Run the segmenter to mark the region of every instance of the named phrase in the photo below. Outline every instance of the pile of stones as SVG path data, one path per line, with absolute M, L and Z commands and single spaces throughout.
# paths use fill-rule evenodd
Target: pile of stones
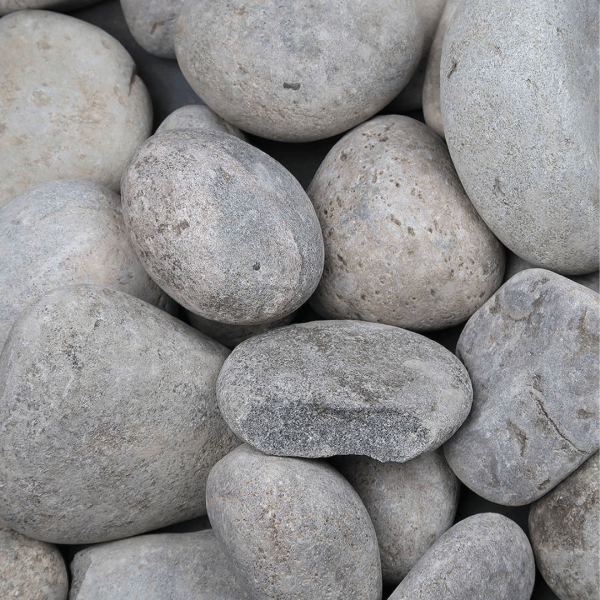
M 486 599 L 528 600 L 535 593 L 536 565 L 550 590 L 544 598 L 595 600 L 599 592 L 599 493 L 598 2 L 591 0 L 513 2 L 482 0 L 258 1 L 120 0 L 125 20 L 137 43 L 158 60 L 175 66 L 200 98 L 154 124 L 151 96 L 127 50 L 109 33 L 77 17 L 88 1 L 0 0 L 0 597 L 55 600 Z M 306 190 L 281 163 L 257 147 L 263 139 L 297 146 L 335 136 Z M 461 486 L 493 508 L 457 519 Z M 523 506 L 529 517 L 524 527 L 502 513 Z

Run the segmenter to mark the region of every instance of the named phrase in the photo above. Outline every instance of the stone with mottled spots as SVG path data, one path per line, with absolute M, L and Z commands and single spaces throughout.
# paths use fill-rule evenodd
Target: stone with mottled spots
M 599 449 L 598 403 L 599 383 L 599 296 L 594 292 L 560 275 L 541 269 L 529 269 L 515 275 L 469 320 L 459 339 L 457 353 L 469 372 L 474 390 L 473 407 L 466 421 L 445 447 L 445 454 L 451 468 L 467 486 L 481 496 L 495 503 L 514 506 L 529 504 L 548 492 Z
M 385 325 L 356 321 L 316 321 L 281 328 L 249 339 L 235 348 L 220 372 L 217 388 L 218 403 L 225 420 L 237 435 L 254 447 L 266 453 L 285 456 L 320 457 L 350 454 L 367 455 L 381 461 L 405 461 L 438 447 L 451 437 L 465 419 L 470 409 L 472 397 L 471 383 L 462 364 L 442 346 L 416 333 Z
M 203 105 L 186 105 L 176 110 L 167 117 L 160 125 L 155 133 L 159 133 L 174 129 L 207 129 L 224 132 L 246 141 L 245 135 L 236 127 L 227 122 L 208 107 Z

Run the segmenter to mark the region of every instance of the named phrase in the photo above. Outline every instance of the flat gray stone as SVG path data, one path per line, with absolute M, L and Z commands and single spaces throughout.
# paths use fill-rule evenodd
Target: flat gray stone
M 515 275 L 469 320 L 458 341 L 457 354 L 467 368 L 473 384 L 473 408 L 464 424 L 445 446 L 445 455 L 455 474 L 471 489 L 481 496 L 498 504 L 518 506 L 528 504 L 544 495 L 572 472 L 597 450 L 599 445 L 598 403 L 599 379 L 599 295 L 561 276 L 542 269 L 530 269 Z
M 535 578 L 535 566 L 533 553 L 526 535 L 516 523 L 500 514 L 484 513 L 472 516 L 456 524 L 439 539 L 424 555 L 390 597 L 389 600 L 463 600 L 479 598 L 489 600 L 529 600 L 533 591 Z
M 599 105 L 598 52 L 599 6 L 597 0 L 569 0 L 550 4 L 544 0 L 515 3 L 511 0 L 466 0 L 457 10 L 446 33 L 441 64 L 441 100 L 445 135 L 457 172 L 474 206 L 491 229 L 507 247 L 533 265 L 569 276 L 599 270 L 599 198 L 598 151 L 599 143 L 598 110 Z
M 244 588 L 229 564 L 228 559 L 211 529 L 193 533 L 162 534 L 146 535 L 89 547 L 76 553 L 71 565 L 73 580 L 69 600 L 251 600 L 251 596 Z
M 332 148 L 319 168 L 308 190 L 321 224 L 325 245 L 325 264 L 323 276 L 310 302 L 314 310 L 324 318 L 355 319 L 378 322 L 419 331 L 447 328 L 467 320 L 501 285 L 504 269 L 504 249 L 472 206 L 457 176 L 445 144 L 425 125 L 409 117 L 389 115 L 372 119 L 351 131 Z
M 225 119 L 246 132 L 279 141 L 302 142 L 325 138 L 347 130 L 372 116 L 389 103 L 407 83 L 416 68 L 422 52 L 423 30 L 413 0 L 372 0 L 367 11 L 362 4 L 315 2 L 308 0 L 283 3 L 272 0 L 235 0 L 225 5 L 206 0 L 185 3 L 180 14 L 175 42 L 177 60 L 186 79 L 204 102 Z
M 314 291 L 321 275 L 323 262 L 323 244 L 321 230 L 311 202 L 295 178 L 281 165 L 258 149 L 230 135 L 215 131 L 178 129 L 154 135 L 137 150 L 124 175 L 122 183 L 123 215 L 134 246 L 144 267 L 161 288 L 188 310 L 205 318 L 227 324 L 254 325 L 283 318 L 301 306 Z
M 66 566 L 60 552 L 55 546 L 29 538 L 9 529 L 0 528 L 0 597 L 7 600 L 14 598 L 28 600 L 66 600 L 69 586 L 68 576 Z
M 183 0 L 120 0 L 121 5 L 128 28 L 135 39 L 147 52 L 160 58 L 175 59 L 174 43 L 176 30 L 177 18 L 181 10 Z
M 0 357 L 0 421 L 4 424 L 0 443 L 0 481 L 4 482 L 0 499 L 0 514 L 10 527 L 33 538 L 64 544 L 87 544 L 131 536 L 205 514 L 205 485 L 209 470 L 223 456 L 239 443 L 222 420 L 215 402 L 216 377 L 228 350 L 162 311 L 134 297 L 98 286 L 73 286 L 55 290 L 28 306 L 15 323 Z
M 164 120 L 157 129 L 155 133 L 160 133 L 166 131 L 176 129 L 207 129 L 229 134 L 247 142 L 245 135 L 236 127 L 227 122 L 208 107 L 203 105 L 187 105 L 177 109 Z
M 433 41 L 427 58 L 427 62 L 422 90 L 422 104 L 423 112 L 426 124 L 438 134 L 442 138 L 444 138 L 444 131 L 441 110 L 440 87 L 440 73 L 442 50 L 444 37 L 451 19 L 458 5 L 463 0 L 446 0 L 445 6 L 437 27 Z
M 0 20 L 0 45 L 2 52 L 0 69 L 0 206 L 32 186 L 55 179 L 81 179 L 95 182 L 116 191 L 125 165 L 137 146 L 150 135 L 152 126 L 152 107 L 146 87 L 136 73 L 136 67 L 131 57 L 118 41 L 99 28 L 69 16 L 47 11 L 18 11 Z
M 252 599 L 270 600 L 343 599 L 380 600 L 382 591 L 381 568 L 376 536 L 369 516 L 359 497 L 346 480 L 332 467 L 324 462 L 268 456 L 244 445 L 229 454 L 212 468 L 207 485 L 207 504 L 209 517 L 217 537 L 223 545 L 235 569 L 250 590 Z
M 367 455 L 381 461 L 407 461 L 438 447 L 453 435 L 469 413 L 472 399 L 471 383 L 465 369 L 453 355 L 440 345 L 418 334 L 390 326 L 356 321 L 317 321 L 284 327 L 249 339 L 237 346 L 223 366 L 217 383 L 217 395 L 220 411 L 232 430 L 242 439 L 263 452 L 284 456 L 321 457 L 350 454 Z
M 387 462 L 383 463 L 364 456 L 335 457 L 331 462 L 351 484 L 360 496 L 373 522 L 379 545 L 384 583 L 397 585 L 408 573 L 430 546 L 453 524 L 459 500 L 460 483 L 449 467 L 440 451 L 426 453 L 406 463 Z
M 45 183 L 30 189 L 14 198 L 0 210 L 0 350 L 14 322 L 23 308 L 30 302 L 55 288 L 80 283 L 103 285 L 135 296 L 173 314 L 177 306 L 154 282 L 143 268 L 130 242 L 123 220 L 120 197 L 109 189 L 91 182 L 72 180 L 59 180 Z
M 599 454 L 594 455 L 549 493 L 531 506 L 529 517 L 529 533 L 537 565 L 545 580 L 554 593 L 562 600 L 597 600 L 600 587 L 600 567 L 599 563 L 600 549 L 599 533 L 600 529 L 600 481 Z
M 49 9 L 54 11 L 67 10 L 71 10 L 96 3 L 100 0 L 0 0 L 0 17 L 4 16 L 15 11 L 27 9 Z

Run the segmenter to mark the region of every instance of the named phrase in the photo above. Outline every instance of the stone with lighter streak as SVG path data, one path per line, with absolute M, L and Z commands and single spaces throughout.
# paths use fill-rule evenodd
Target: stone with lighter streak
M 232 430 L 242 439 L 263 452 L 284 456 L 321 457 L 348 454 L 367 455 L 381 461 L 406 461 L 438 447 L 451 437 L 468 415 L 472 399 L 471 383 L 464 367 L 457 358 L 440 345 L 418 334 L 391 326 L 357 321 L 317 321 L 284 327 L 249 339 L 235 348 L 220 372 L 217 387 L 217 397 L 221 412 Z
M 547 493 L 599 449 L 598 403 L 599 383 L 599 294 L 562 276 L 543 269 L 529 269 L 515 275 L 469 320 L 458 341 L 457 354 L 468 370 L 474 389 L 473 407 L 465 423 L 445 445 L 445 454 L 450 466 L 461 481 L 482 497 L 499 504 L 515 506 L 529 504 Z

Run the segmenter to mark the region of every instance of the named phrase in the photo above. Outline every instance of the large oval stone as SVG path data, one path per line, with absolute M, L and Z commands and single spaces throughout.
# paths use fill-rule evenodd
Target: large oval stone
M 205 485 L 210 467 L 239 443 L 221 418 L 216 404 L 215 387 L 217 376 L 228 350 L 162 311 L 134 297 L 99 286 L 74 286 L 55 290 L 30 305 L 16 321 L 0 357 L 0 420 L 4 427 L 0 443 L 0 481 L 4 482 L 0 499 L 0 514 L 10 527 L 27 536 L 55 543 L 86 544 L 126 537 L 205 514 Z
M 210 473 L 207 486 L 207 504 L 209 517 L 217 537 L 223 545 L 235 569 L 250 590 L 252 598 L 264 600 L 300 600 L 317 598 L 377 600 L 381 598 L 381 568 L 376 536 L 369 516 L 359 497 L 347 481 L 332 467 L 325 462 L 267 456 L 244 444 L 217 463 Z
M 445 136 L 458 174 L 471 201 L 490 228 L 507 247 L 533 265 L 568 275 L 597 271 L 599 267 L 599 188 L 598 165 L 599 130 L 598 123 L 599 91 L 598 66 L 598 2 L 594 0 L 568 0 L 550 3 L 540 0 L 516 3 L 511 0 L 467 0 L 456 10 L 445 36 L 441 66 L 441 101 Z
M 552 489 L 599 448 L 598 402 L 599 382 L 599 296 L 594 292 L 557 274 L 541 269 L 529 269 L 514 276 L 469 320 L 458 341 L 457 354 L 466 366 L 473 383 L 474 394 L 472 411 L 458 432 L 445 444 L 445 454 L 451 468 L 466 485 L 481 496 L 498 504 L 511 505 L 529 504 Z
M 208 130 L 180 130 L 155 135 L 139 148 L 129 164 L 122 181 L 123 213 L 133 244 L 143 265 L 159 286 L 190 311 L 210 320 L 231 324 L 257 324 L 284 318 L 305 302 L 317 286 L 323 266 L 323 242 L 318 220 L 308 197 L 295 178 L 283 167 L 269 156 L 232 135 Z
M 390 326 L 356 321 L 318 321 L 284 327 L 249 339 L 237 346 L 225 363 L 219 375 L 217 392 L 219 406 L 226 421 L 237 435 L 254 447 L 266 453 L 285 456 L 320 457 L 348 454 L 368 455 L 378 460 L 403 462 L 438 447 L 456 431 L 469 412 L 472 399 L 471 385 L 467 372 L 457 359 L 443 347 L 418 334 Z

